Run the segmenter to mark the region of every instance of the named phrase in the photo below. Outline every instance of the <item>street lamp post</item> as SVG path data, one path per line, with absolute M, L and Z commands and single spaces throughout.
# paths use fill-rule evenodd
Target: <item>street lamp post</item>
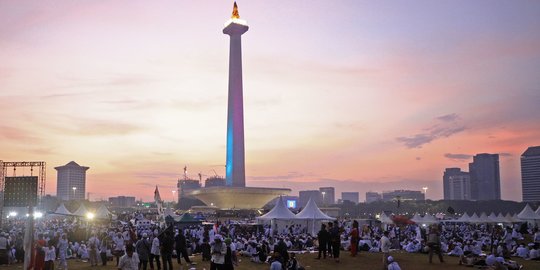
M 422 187 L 422 188 L 424 192 L 424 201 L 426 205 L 427 203 L 427 193 L 428 187 L 424 186 L 426 187 Z
M 325 196 L 326 192 L 324 191 L 320 192 L 322 193 L 323 205 L 324 207 L 325 203 Z
M 176 190 L 172 190 L 173 196 L 173 204 L 175 201 L 176 196 L 175 198 L 175 196 Z
M 73 200 L 75 200 L 75 198 L 77 187 L 72 187 L 73 193 Z

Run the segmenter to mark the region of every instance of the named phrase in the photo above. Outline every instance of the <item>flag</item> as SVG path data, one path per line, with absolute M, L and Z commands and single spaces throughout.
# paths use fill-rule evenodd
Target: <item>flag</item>
M 163 207 L 162 202 L 159 191 L 157 186 L 156 184 L 156 188 L 154 194 L 154 199 L 157 207 L 158 213 L 158 215 L 162 215 L 163 213 Z

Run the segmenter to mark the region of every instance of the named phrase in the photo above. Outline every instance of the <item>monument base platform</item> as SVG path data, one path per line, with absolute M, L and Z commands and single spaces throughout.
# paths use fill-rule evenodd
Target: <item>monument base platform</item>
M 220 186 L 218 187 L 213 187 L 197 189 L 190 192 L 186 195 L 192 196 L 204 202 L 208 206 L 214 206 L 220 209 L 261 209 L 266 203 L 279 196 L 288 195 L 291 191 L 290 189 L 282 188 L 249 187 L 238 187 Z

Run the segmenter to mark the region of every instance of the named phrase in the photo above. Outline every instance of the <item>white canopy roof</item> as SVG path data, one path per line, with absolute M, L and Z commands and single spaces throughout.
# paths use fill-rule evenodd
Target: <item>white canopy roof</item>
M 466 212 L 457 220 L 460 222 L 470 222 L 470 217 Z
M 497 216 L 497 221 L 503 223 L 508 223 L 508 221 L 502 213 L 499 213 Z
M 507 213 L 507 215 L 505 217 L 506 221 L 509 223 L 519 222 L 519 220 L 518 220 L 513 216 L 509 213 Z
M 488 218 L 487 214 L 484 212 L 483 211 L 479 217 L 480 222 L 483 223 L 491 223 L 492 221 L 492 220 Z
M 533 211 L 531 207 L 530 207 L 528 203 L 524 208 L 517 216 L 519 219 L 524 220 L 540 220 L 540 215 L 539 215 Z
M 63 203 L 56 209 L 57 210 L 53 213 L 55 214 L 62 215 L 72 215 L 72 213 L 67 210 L 67 209 Z
M 435 217 L 429 214 L 426 214 L 422 219 L 421 223 L 431 224 L 440 222 L 435 218 Z
M 310 198 L 310 199 L 307 204 L 301 212 L 296 215 L 296 219 L 300 219 L 319 220 L 335 220 L 335 218 L 333 218 L 327 215 L 320 210 L 314 201 Z
M 535 212 L 536 214 L 540 215 L 540 205 Z
M 480 223 L 482 222 L 479 217 L 476 213 L 472 213 L 474 214 L 470 216 L 469 221 L 469 222 L 474 223 Z
M 417 223 L 421 223 L 423 220 L 421 216 L 417 213 L 410 219 L 414 222 Z
M 493 211 L 488 217 L 488 219 L 491 221 L 489 222 L 495 223 L 502 222 Z
M 264 215 L 257 218 L 258 219 L 262 220 L 283 219 L 290 220 L 295 219 L 298 217 L 288 209 L 282 197 L 280 196 L 276 204 L 273 209 Z
M 89 211 L 85 208 L 84 204 L 81 203 L 80 207 L 73 213 L 73 215 L 80 216 L 85 216 L 87 213 Z
M 379 220 L 380 218 L 381 223 L 386 224 L 392 224 L 394 223 L 383 211 L 380 215 Z
M 97 218 L 106 219 L 110 218 L 112 214 L 107 208 L 105 205 L 101 205 L 99 209 L 96 211 L 95 216 Z

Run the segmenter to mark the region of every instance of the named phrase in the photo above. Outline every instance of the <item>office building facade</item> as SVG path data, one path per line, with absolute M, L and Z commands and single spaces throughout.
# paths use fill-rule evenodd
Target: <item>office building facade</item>
M 81 166 L 75 162 L 72 161 L 63 166 L 55 167 L 55 169 L 57 172 L 57 197 L 62 200 L 84 200 L 86 192 L 86 172 L 90 167 Z
M 521 165 L 522 187 L 522 197 L 523 201 L 528 202 L 540 202 L 540 146 L 535 146 L 533 147 L 529 147 L 521 156 Z
M 311 198 L 318 206 L 322 206 L 322 195 L 320 191 L 318 190 L 308 190 L 304 191 L 300 191 L 299 194 L 298 207 L 305 207 L 310 199 Z
M 366 192 L 366 198 L 365 202 L 368 203 L 376 202 L 377 201 L 381 201 L 382 199 L 382 197 L 380 193 L 376 192 Z
M 470 179 L 471 199 L 474 200 L 501 200 L 500 180 L 499 159 L 499 154 L 493 154 L 481 153 L 483 154 L 478 154 L 473 157 L 473 162 L 469 164 Z
M 322 204 L 325 205 L 331 205 L 335 204 L 335 188 L 333 187 L 320 187 L 319 190 L 321 192 L 322 198 Z
M 460 168 L 447 168 L 444 173 L 443 177 L 444 199 L 447 200 L 471 200 L 471 193 L 470 174 L 461 170 Z
M 425 200 L 425 194 L 420 191 L 406 190 L 395 190 L 393 191 L 386 191 L 382 193 L 382 200 L 385 201 L 395 201 L 399 199 L 400 201 L 417 200 Z
M 349 201 L 354 203 L 357 204 L 359 203 L 359 192 L 342 192 L 341 195 L 342 201 Z

